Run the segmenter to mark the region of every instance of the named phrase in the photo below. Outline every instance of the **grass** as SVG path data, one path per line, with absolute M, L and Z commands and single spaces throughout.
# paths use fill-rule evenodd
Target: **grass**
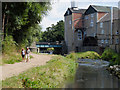
M 1 65 L 6 64 L 14 64 L 16 62 L 21 62 L 22 60 L 22 58 L 20 54 L 15 52 L 13 54 L 13 52 L 10 54 L 3 54 L 2 57 L 2 62 L 0 63 Z
M 53 60 L 48 61 L 46 65 L 38 67 L 35 67 L 17 76 L 12 77 L 7 79 L 3 81 L 2 82 L 2 87 L 5 88 L 57 88 L 64 87 L 65 82 L 71 79 L 72 81 L 73 79 L 75 74 L 76 68 L 76 64 L 74 60 L 61 56 L 55 56 L 51 59 Z
M 21 62 L 22 61 L 22 57 L 20 53 L 14 52 L 13 52 L 9 54 L 3 54 L 2 57 L 2 62 L 0 62 L 0 65 L 9 64 L 13 64 L 17 62 Z M 30 55 L 30 59 L 34 57 Z
M 99 54 L 93 51 L 89 51 L 85 52 L 81 52 L 77 53 L 72 53 L 66 56 L 68 58 L 70 58 L 74 60 L 78 60 L 78 58 L 81 58 L 86 59 L 84 58 L 93 59 L 100 59 L 100 58 Z

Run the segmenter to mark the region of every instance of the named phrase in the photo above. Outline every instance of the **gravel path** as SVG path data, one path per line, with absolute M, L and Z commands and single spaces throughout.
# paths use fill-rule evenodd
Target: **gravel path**
M 13 64 L 6 64 L 2 66 L 0 66 L 0 70 L 2 67 L 2 72 L 0 72 L 0 76 L 1 74 L 2 76 L 1 80 L 5 80 L 5 79 L 13 76 L 18 75 L 23 72 L 30 68 L 42 65 L 45 65 L 47 61 L 49 61 L 53 55 L 39 54 L 35 54 L 31 53 L 31 55 L 34 57 L 28 62 L 21 62 Z

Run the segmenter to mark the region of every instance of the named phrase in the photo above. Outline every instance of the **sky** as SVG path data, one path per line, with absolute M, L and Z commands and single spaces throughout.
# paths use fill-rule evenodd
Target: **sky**
M 51 27 L 51 24 L 56 24 L 58 21 L 63 20 L 64 20 L 64 15 L 67 9 L 71 7 L 71 0 L 57 0 L 53 0 L 55 1 L 52 0 L 53 3 L 52 5 L 52 9 L 49 11 L 47 16 L 45 16 L 40 24 L 42 27 L 42 31 L 45 31 L 47 27 Z M 75 2 L 75 6 L 79 8 L 80 9 L 86 9 L 90 6 L 88 5 L 96 5 L 107 6 L 111 6 L 118 7 L 118 4 L 119 0 L 108 0 L 110 1 L 106 0 L 72 0 L 73 1 Z

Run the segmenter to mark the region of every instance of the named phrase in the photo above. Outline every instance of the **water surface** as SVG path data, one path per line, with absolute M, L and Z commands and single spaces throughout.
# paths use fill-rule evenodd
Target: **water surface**
M 77 69 L 74 83 L 69 83 L 65 86 L 68 88 L 120 88 L 120 80 L 115 76 L 114 76 L 107 71 L 106 68 L 109 64 L 109 62 L 101 60 L 97 60 L 85 59 L 81 59 L 77 62 L 79 63 L 78 69 Z

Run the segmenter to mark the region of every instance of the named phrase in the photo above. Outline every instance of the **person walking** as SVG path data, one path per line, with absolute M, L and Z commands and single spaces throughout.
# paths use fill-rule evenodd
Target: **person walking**
M 21 55 L 24 62 L 25 53 L 25 50 L 22 48 Z
M 28 62 L 30 58 L 29 55 L 30 51 L 29 47 L 27 47 L 26 52 L 26 62 Z

